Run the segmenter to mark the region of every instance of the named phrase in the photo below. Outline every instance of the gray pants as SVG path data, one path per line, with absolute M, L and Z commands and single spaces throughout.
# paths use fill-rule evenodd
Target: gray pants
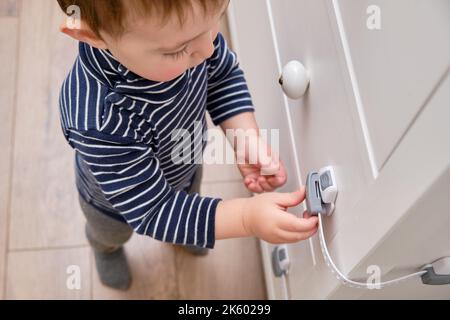
M 100 211 L 87 202 L 80 194 L 79 196 L 80 206 L 87 220 L 85 228 L 87 239 L 92 248 L 101 252 L 112 252 L 120 248 L 133 234 L 133 229 L 127 224 L 110 217 Z M 201 181 L 203 173 L 203 168 L 201 164 L 198 164 L 194 179 L 190 187 L 187 191 L 189 193 L 199 193 Z

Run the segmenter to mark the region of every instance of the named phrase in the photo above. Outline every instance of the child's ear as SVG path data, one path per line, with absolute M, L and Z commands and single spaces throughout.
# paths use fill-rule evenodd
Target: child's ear
M 93 47 L 100 49 L 107 49 L 108 47 L 106 43 L 94 33 L 91 29 L 85 22 L 81 20 L 77 26 L 70 27 L 66 20 L 66 19 L 60 24 L 60 31 L 65 34 L 76 40 L 86 43 Z

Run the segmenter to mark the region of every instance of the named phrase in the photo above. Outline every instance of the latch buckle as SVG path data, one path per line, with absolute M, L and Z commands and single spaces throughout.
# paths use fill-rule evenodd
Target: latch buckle
M 313 215 L 323 214 L 329 216 L 334 212 L 336 198 L 338 190 L 333 166 L 327 166 L 316 172 L 312 172 L 308 173 L 306 181 L 306 204 L 308 212 Z

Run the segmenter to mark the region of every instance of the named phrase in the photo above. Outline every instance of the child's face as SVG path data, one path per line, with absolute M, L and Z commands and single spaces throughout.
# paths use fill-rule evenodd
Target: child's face
M 220 20 L 226 10 L 228 3 L 218 12 L 206 16 L 198 4 L 194 4 L 192 14 L 188 14 L 184 25 L 180 26 L 177 16 L 173 15 L 163 27 L 151 19 L 141 18 L 132 24 L 120 38 L 114 38 L 106 34 L 101 33 L 105 47 L 109 49 L 121 64 L 131 71 L 144 78 L 155 81 L 170 81 L 182 74 L 188 69 L 197 66 L 212 55 L 214 51 L 213 42 L 218 33 Z

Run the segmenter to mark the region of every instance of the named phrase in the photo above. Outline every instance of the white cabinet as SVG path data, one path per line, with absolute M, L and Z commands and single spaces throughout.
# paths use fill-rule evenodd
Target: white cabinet
M 335 214 L 325 220 L 325 234 L 331 255 L 341 271 L 353 278 L 367 279 L 367 266 L 376 265 L 381 269 L 382 281 L 416 271 L 426 264 L 444 256 L 450 256 L 450 210 L 445 200 L 450 191 L 450 77 L 450 0 L 421 1 L 299 0 L 235 0 L 230 9 L 231 29 L 241 64 L 246 74 L 255 104 L 257 118 L 261 128 L 280 128 L 281 154 L 289 173 L 288 184 L 279 191 L 289 191 L 304 183 L 308 172 L 329 165 L 335 166 L 339 190 Z M 324 262 L 316 235 L 312 240 L 288 246 L 292 264 L 288 279 L 291 298 L 450 298 L 450 286 L 425 286 L 417 279 L 380 290 L 349 289 L 337 281 Z M 311 81 L 307 94 L 300 100 L 288 100 L 282 93 L 277 81 L 282 66 L 294 58 L 302 62 L 310 73 Z M 269 258 L 273 245 L 262 242 L 267 286 L 270 298 L 281 299 L 281 281 L 273 276 Z M 380 11 L 380 29 L 370 30 L 366 23 L 372 12 L 368 7 L 375 5 Z M 292 210 L 292 214 L 300 214 L 304 209 L 299 207 Z
M 380 171 L 401 136 L 405 133 L 419 111 L 426 104 L 430 94 L 449 66 L 450 54 L 450 0 L 382 0 L 372 1 L 338 0 L 336 6 L 341 13 L 343 31 L 346 37 L 362 102 L 363 110 L 371 139 L 377 169 Z M 379 10 L 380 30 L 366 28 L 368 16 L 377 15 L 371 8 L 375 5 L 374 9 Z M 366 14 L 368 7 L 370 14 Z

